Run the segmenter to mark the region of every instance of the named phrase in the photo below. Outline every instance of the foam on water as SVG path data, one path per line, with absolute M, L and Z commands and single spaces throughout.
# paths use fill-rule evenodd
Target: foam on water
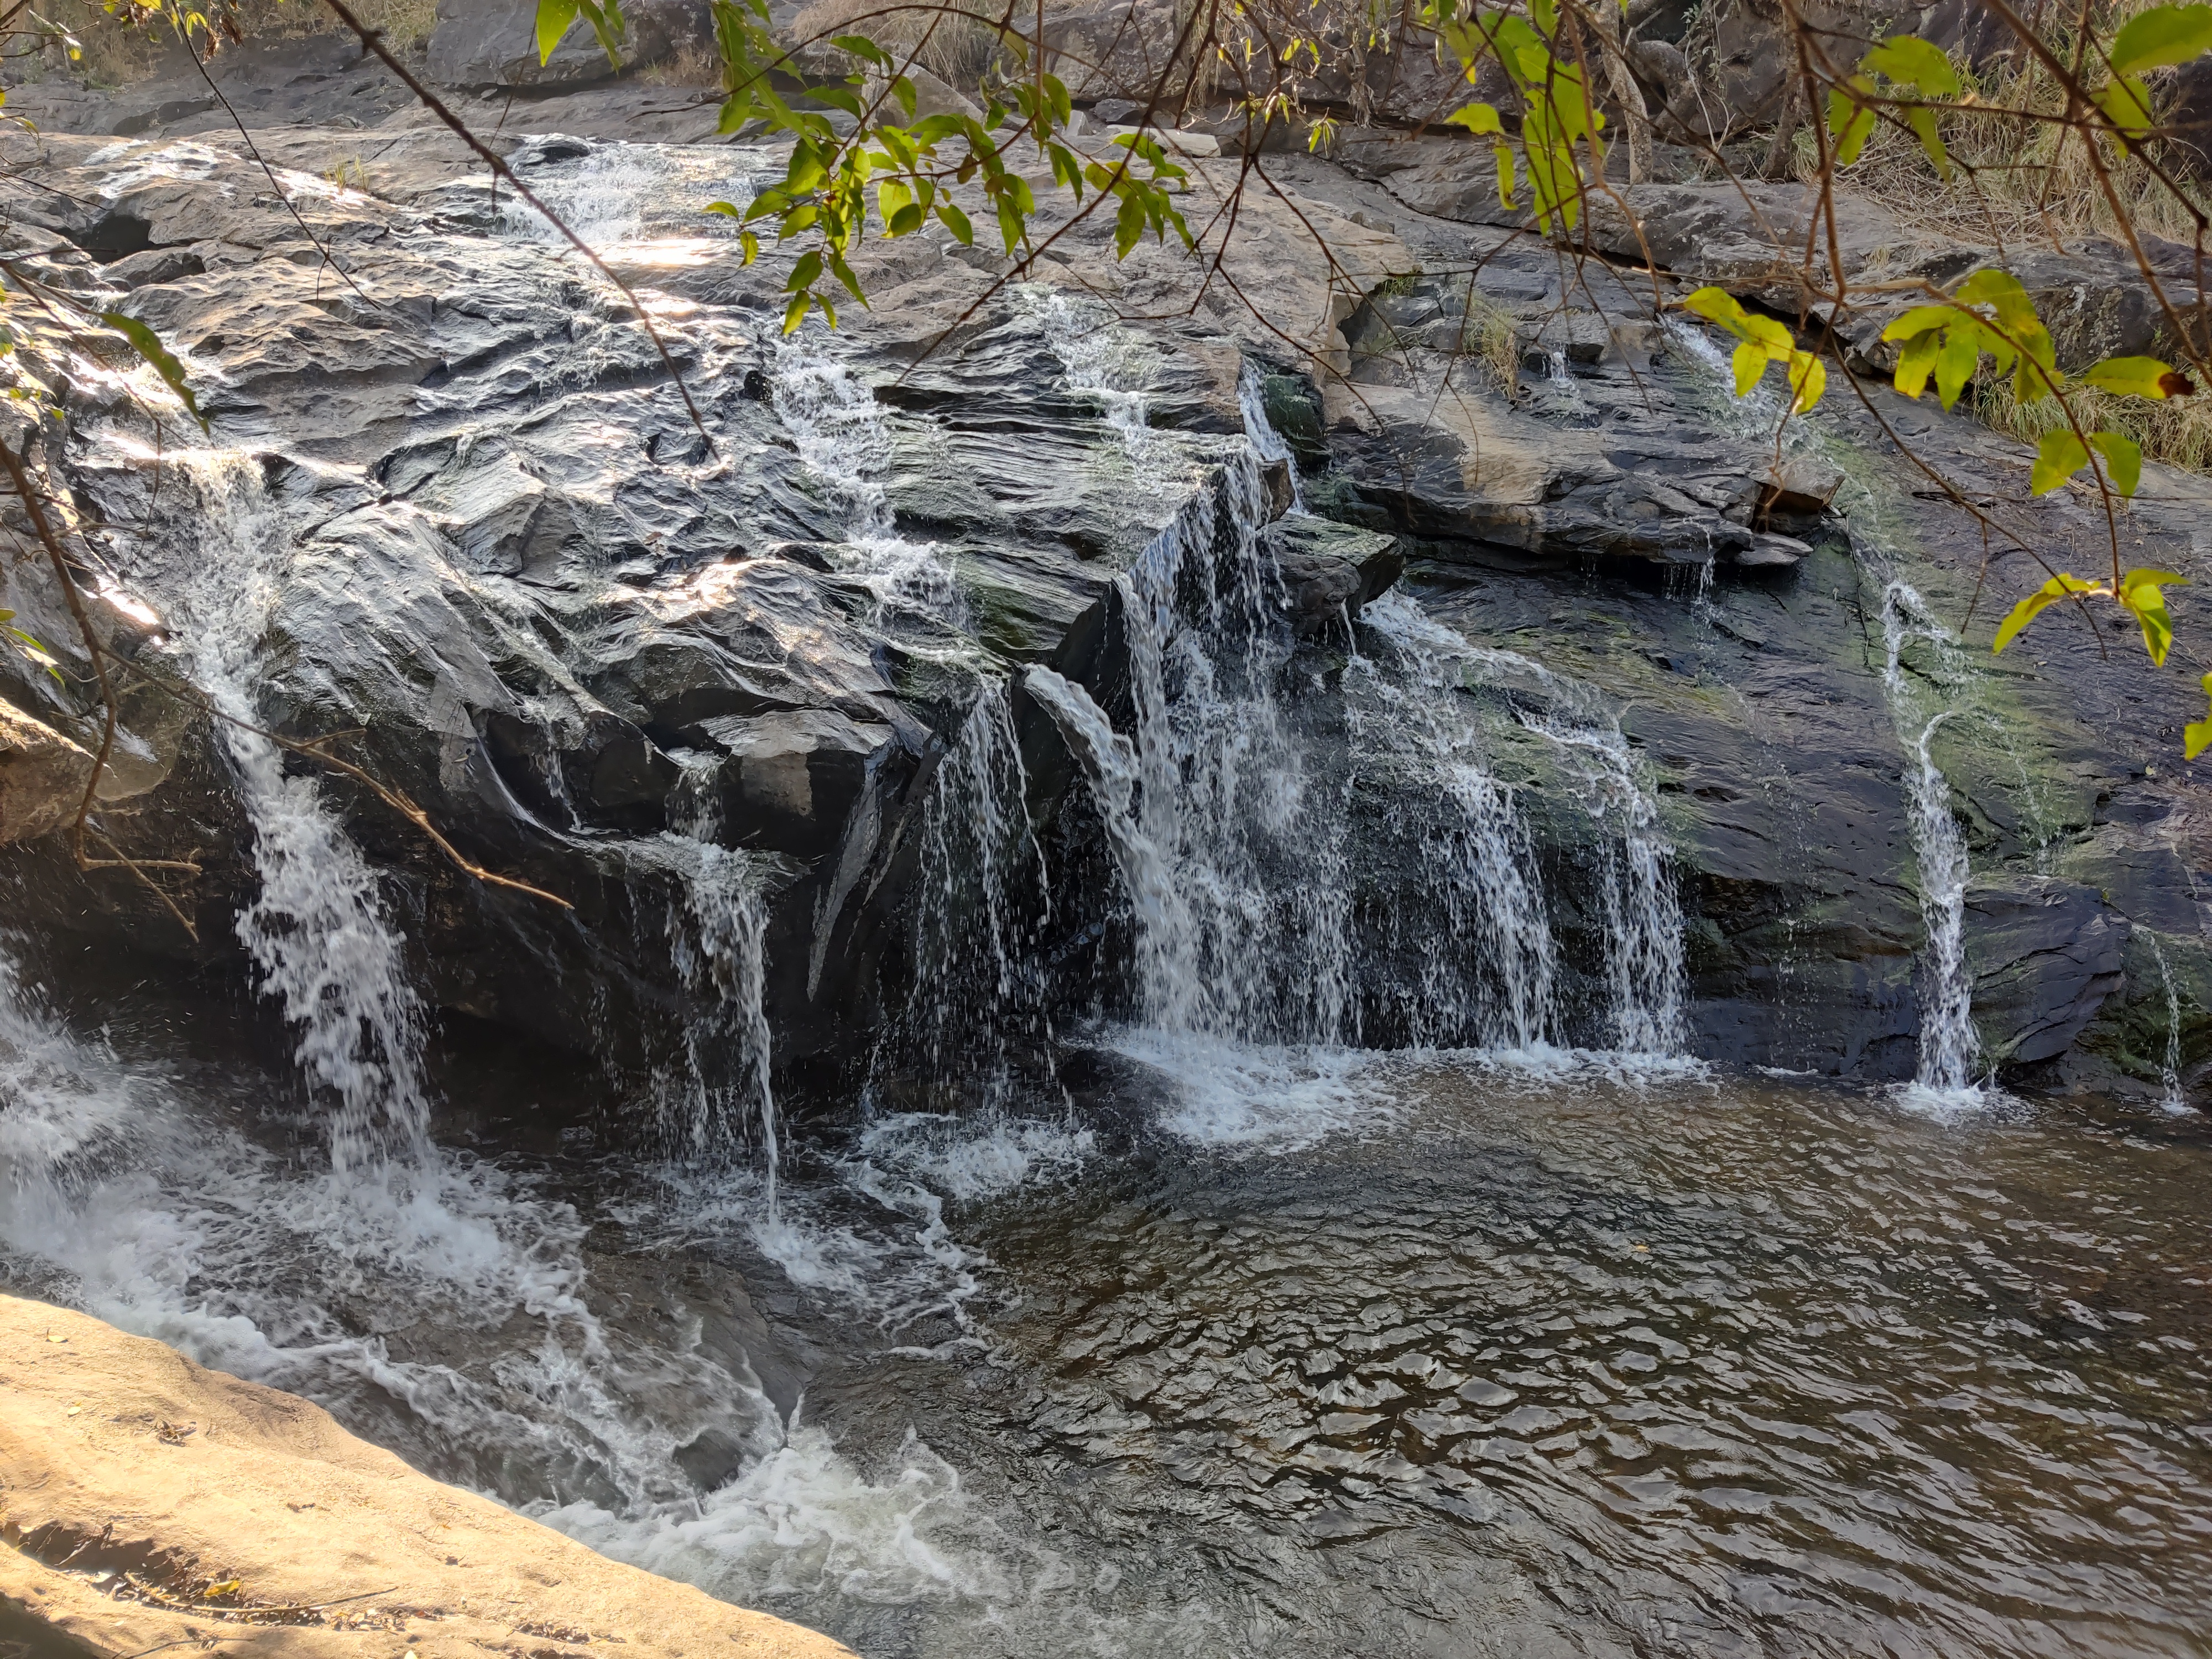
M 1159 1127 L 1193 1143 L 1249 1152 L 1289 1153 L 1340 1134 L 1385 1128 L 1395 1111 L 1389 1079 L 1401 1061 L 1387 1052 L 1313 1045 L 1273 1046 L 1235 1043 L 1211 1036 L 1131 1026 L 1112 1033 L 1108 1044 L 1114 1051 L 1156 1070 L 1176 1085 L 1176 1103 L 1159 1118 Z
M 803 464 L 830 491 L 848 517 L 843 544 L 836 555 L 841 569 L 864 580 L 878 599 L 879 622 L 895 622 L 902 615 L 958 627 L 967 612 L 950 565 L 936 544 L 909 541 L 898 533 L 884 477 L 894 458 L 894 434 L 872 389 L 829 350 L 825 331 L 809 327 L 777 340 L 770 382 L 772 405 L 796 442 Z

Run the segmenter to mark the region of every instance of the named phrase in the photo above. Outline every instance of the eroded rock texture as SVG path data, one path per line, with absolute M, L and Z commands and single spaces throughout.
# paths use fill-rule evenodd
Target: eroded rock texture
M 1025 284 L 994 290 L 1006 262 L 929 236 L 873 246 L 861 267 L 874 305 L 831 342 L 778 334 L 786 257 L 747 267 L 696 208 L 781 170 L 776 146 L 618 142 L 708 137 L 708 95 L 620 82 L 515 102 L 497 142 L 643 296 L 667 362 L 611 283 L 562 248 L 370 66 L 318 44 L 296 64 L 226 70 L 274 182 L 191 100 L 45 98 L 52 133 L 12 139 L 11 234 L 51 282 L 152 325 L 183 358 L 223 453 L 131 414 L 113 375 L 65 368 L 70 428 L 38 447 L 96 549 L 99 625 L 149 672 L 129 690 L 118 836 L 140 855 L 192 853 L 206 873 L 183 892 L 196 945 L 141 884 L 72 872 L 52 836 L 10 854 L 27 908 L 233 972 L 230 921 L 256 882 L 219 735 L 155 689 L 160 677 L 219 678 L 252 655 L 252 713 L 289 737 L 319 737 L 420 805 L 468 857 L 563 896 L 569 909 L 470 880 L 373 795 L 325 776 L 351 835 L 389 875 L 393 913 L 435 1006 L 641 1067 L 695 1016 L 700 986 L 682 973 L 687 844 L 739 851 L 766 911 L 767 1011 L 787 1072 L 848 1078 L 902 997 L 924 804 L 987 672 L 1042 662 L 1119 706 L 1115 577 L 1237 456 L 1254 407 L 1291 448 L 1311 513 L 1268 532 L 1285 623 L 1322 694 L 1365 604 L 1395 582 L 1476 647 L 1542 664 L 1611 708 L 1659 802 L 1686 916 L 1690 1046 L 1711 1058 L 1894 1077 L 1911 1070 L 1925 933 L 1902 781 L 1934 706 L 1958 710 L 1932 737 L 1976 872 L 1965 915 L 1985 1056 L 2046 1078 L 2158 1074 L 2174 988 L 2187 1059 L 2204 1052 L 2212 979 L 2198 916 L 2203 788 L 2179 745 L 2202 694 L 2081 626 L 2054 620 L 1996 665 L 1985 660 L 1988 620 L 2042 577 L 2015 542 L 2095 553 L 2089 506 L 2060 499 L 1996 538 L 1885 446 L 1884 421 L 1978 504 L 2021 495 L 2018 447 L 1877 392 L 1869 409 L 1840 393 L 1778 454 L 1771 405 L 1729 400 L 1702 335 L 1651 318 L 1686 282 L 1719 274 L 1756 299 L 1773 253 L 1706 191 L 1651 185 L 1630 192 L 1668 269 L 1635 276 L 1520 235 L 1481 201 L 1475 148 L 1431 138 L 1346 143 L 1342 158 L 1270 157 L 1280 193 L 1249 191 L 1222 269 L 1151 243 L 1117 263 L 1103 219 L 1070 228 Z M 1471 669 L 1465 692 L 1534 838 L 1570 957 L 1589 957 L 1594 820 L 1534 728 L 1542 701 Z M 2154 471 L 2126 526 L 2144 563 L 2192 571 L 2209 501 L 2200 481 Z M 1083 355 L 1115 314 L 1146 389 L 1135 433 Z M 5 694 L 82 746 L 85 698 L 16 666 Z M 1898 582 L 1982 653 L 1884 636 Z M 1041 815 L 1076 774 L 1016 692 Z M 2086 351 L 2154 344 L 2122 293 L 2081 320 Z M 16 569 L 12 604 L 66 657 L 69 624 L 34 566 Z M 1193 161 L 1191 222 L 1215 224 L 1242 161 Z M 2100 292 L 2082 268 L 2051 273 L 2051 295 Z M 1171 460 L 1146 463 L 1143 432 L 1170 434 Z

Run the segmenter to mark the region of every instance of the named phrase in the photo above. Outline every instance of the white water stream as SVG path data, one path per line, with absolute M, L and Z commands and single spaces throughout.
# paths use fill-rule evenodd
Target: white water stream
M 1919 901 L 1927 937 L 1916 1085 L 1938 1104 L 1977 1099 L 1972 1073 L 1978 1046 L 1972 1016 L 1972 976 L 1966 963 L 1963 940 L 1965 893 L 1969 868 L 1964 838 L 1952 809 L 1949 782 L 1933 757 L 1931 744 L 1940 728 L 1960 712 L 1947 702 L 1931 708 L 1929 697 L 1909 680 L 1903 654 L 1917 640 L 1936 653 L 1944 684 L 1938 694 L 1948 701 L 1949 685 L 1963 675 L 1954 638 L 1933 616 L 1921 595 L 1902 580 L 1892 580 L 1884 589 L 1882 618 L 1886 654 L 1883 680 L 1897 731 L 1908 755 L 1904 780 L 1907 815 L 1919 872 Z

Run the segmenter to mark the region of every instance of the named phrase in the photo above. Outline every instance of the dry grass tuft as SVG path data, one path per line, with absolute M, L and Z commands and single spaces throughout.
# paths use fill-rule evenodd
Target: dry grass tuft
M 902 55 L 916 51 L 920 65 L 963 92 L 975 89 L 1000 48 L 996 26 L 1006 11 L 1000 0 L 946 0 L 951 10 L 937 5 L 902 7 L 894 0 L 815 0 L 794 16 L 787 37 L 797 42 L 823 42 L 837 33 L 864 33 L 888 50 Z
M 2075 416 L 2086 430 L 2116 430 L 2136 441 L 2147 458 L 2192 471 L 2212 472 L 2212 399 L 2202 396 L 2159 401 L 2117 398 L 2087 386 L 2069 392 Z M 2027 406 L 2015 402 L 2009 376 L 1977 385 L 1971 394 L 1974 413 L 1987 425 L 2032 444 L 2067 424 L 2054 400 L 2047 398 Z
M 2112 185 L 2108 197 L 2082 136 L 2047 118 L 2064 116 L 2067 96 L 2041 62 L 2029 57 L 2021 64 L 2003 63 L 1978 77 L 1961 61 L 1958 65 L 1969 98 L 1986 107 L 1946 112 L 1939 128 L 1955 170 L 1953 180 L 1943 182 L 1911 136 L 1887 120 L 1878 125 L 1857 161 L 1837 173 L 1838 181 L 1872 198 L 1908 227 L 2008 246 L 2070 241 L 2086 234 L 2117 235 L 2124 222 L 2154 235 L 2184 242 L 2194 241 L 2198 210 L 2212 212 L 2212 201 L 2201 181 L 2183 180 L 2180 198 L 2158 179 L 2147 162 L 2103 143 L 2095 159 Z M 1818 179 L 1817 149 L 1810 129 L 1802 129 L 1793 143 L 1793 159 L 1799 178 Z M 2121 0 L 2100 16 L 2109 31 L 2153 0 Z M 2063 29 L 2045 33 L 2062 59 L 2071 57 L 2072 35 Z
M 127 84 L 156 72 L 176 47 L 174 33 L 152 13 L 136 11 L 124 0 L 112 11 L 98 0 L 51 0 L 40 15 L 74 34 L 82 45 L 82 58 L 74 67 L 91 85 L 109 87 Z M 342 27 L 326 9 L 309 0 L 235 0 L 234 17 L 248 40 L 317 35 L 337 32 Z M 366 24 L 383 30 L 389 44 L 402 52 L 413 52 L 426 42 L 435 21 L 436 0 L 356 0 L 354 9 Z

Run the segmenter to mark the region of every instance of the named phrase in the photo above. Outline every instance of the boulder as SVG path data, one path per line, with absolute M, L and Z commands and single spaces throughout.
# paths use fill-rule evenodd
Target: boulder
M 1357 619 L 1362 608 L 1395 584 L 1405 565 L 1396 538 L 1301 514 L 1279 519 L 1262 533 L 1262 543 L 1274 558 L 1284 583 L 1283 606 L 1296 632 L 1308 637 Z
M 624 68 L 653 61 L 670 49 L 670 21 L 689 15 L 689 9 L 673 5 L 635 5 L 623 9 L 628 27 L 618 66 L 612 63 L 588 23 L 580 17 L 549 59 L 541 63 L 535 33 L 536 0 L 439 0 L 436 21 L 428 40 L 427 68 L 431 80 L 446 86 L 520 88 L 569 86 L 604 79 Z
M 2099 1012 L 2106 999 L 2121 987 L 2130 925 L 2089 888 L 2043 876 L 1990 876 L 1971 882 L 1966 897 L 1965 938 L 1969 966 L 1974 975 L 1972 1007 L 1984 1061 L 2003 1066 L 2047 1060 L 2065 1052 Z
M 612 1560 L 485 1497 L 434 1480 L 349 1432 L 320 1407 L 297 1396 L 205 1369 L 166 1346 L 61 1307 L 0 1296 L 0 1358 L 9 1381 L 0 1424 L 0 1638 L 24 1651 L 80 1658 L 198 1644 L 209 1629 L 240 1629 L 191 1606 L 216 1579 L 236 1580 L 228 1608 L 317 1607 L 349 1598 L 363 1625 L 426 1659 L 459 1659 L 511 1648 L 518 1630 L 540 1640 L 617 1642 L 638 1659 L 672 1659 L 706 1643 L 739 1659 L 850 1659 L 830 1638 Z M 362 1630 L 297 1613 L 246 1624 L 254 1650 L 285 1659 L 341 1659 L 362 1647 Z M 155 1591 L 121 1600 L 102 1593 L 100 1582 L 127 1571 Z
M 74 820 L 92 773 L 94 756 L 73 740 L 5 701 L 0 701 L 0 845 L 37 838 L 64 828 Z

